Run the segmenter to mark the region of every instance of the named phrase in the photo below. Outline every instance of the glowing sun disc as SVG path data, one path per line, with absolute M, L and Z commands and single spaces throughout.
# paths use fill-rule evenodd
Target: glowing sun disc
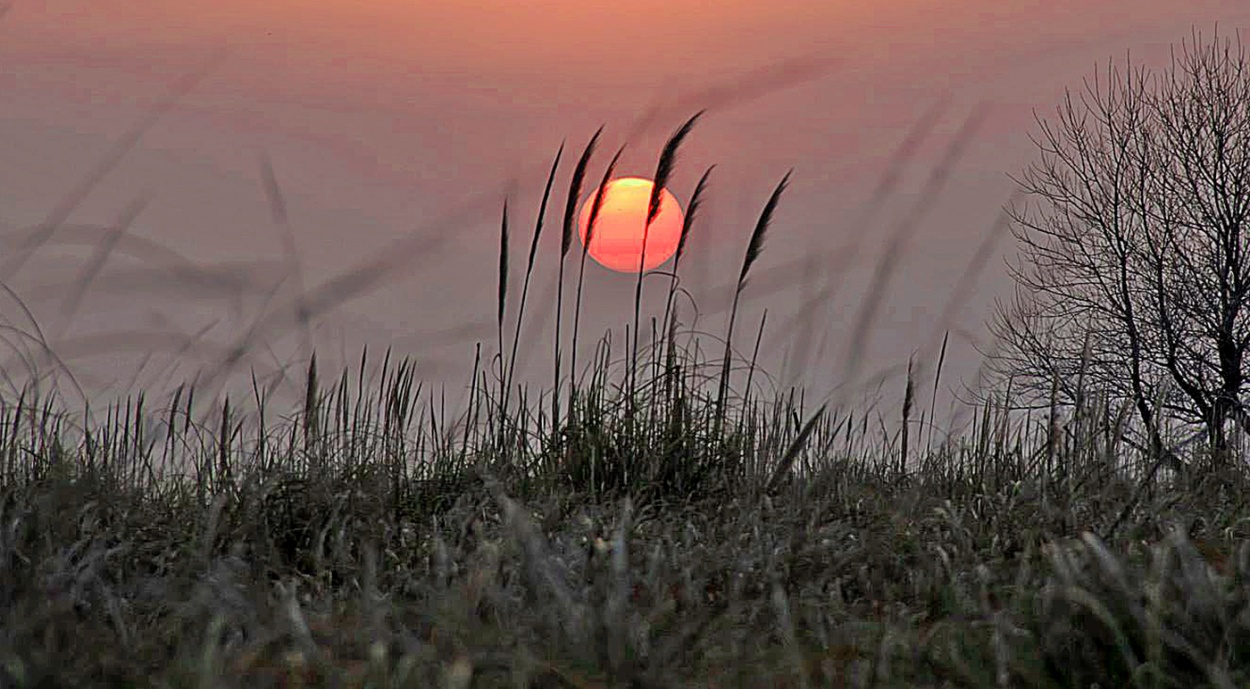
M 684 215 L 678 200 L 666 189 L 662 189 L 659 212 L 648 229 L 644 226 L 654 182 L 637 176 L 610 180 L 605 188 L 603 202 L 596 221 L 588 252 L 601 265 L 619 272 L 638 272 L 641 260 L 643 270 L 651 270 L 666 262 L 676 251 L 683 223 Z M 595 196 L 593 191 L 583 205 L 579 218 L 579 237 L 584 247 Z M 645 230 L 645 258 L 643 252 Z

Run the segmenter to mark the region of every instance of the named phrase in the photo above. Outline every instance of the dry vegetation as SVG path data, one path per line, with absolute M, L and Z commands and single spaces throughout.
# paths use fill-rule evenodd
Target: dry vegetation
M 623 372 L 605 336 L 586 375 L 534 398 L 513 390 L 504 323 L 508 300 L 506 205 L 501 237 L 498 355 L 474 372 L 473 400 L 463 417 L 443 418 L 408 360 L 368 361 L 327 385 L 310 364 L 304 405 L 277 423 L 253 404 L 195 402 L 188 386 L 156 409 L 138 397 L 115 405 L 103 423 L 87 428 L 54 397 L 30 387 L 0 404 L 0 687 L 254 687 L 1250 687 L 1250 550 L 1244 474 L 1159 471 L 1157 459 L 1133 447 L 1134 430 L 1121 409 L 1090 389 L 1080 405 L 1021 416 L 1003 395 L 990 395 L 965 433 L 934 444 L 932 434 L 887 433 L 879 412 L 808 405 L 793 391 L 766 399 L 730 384 L 733 356 L 703 360 L 666 307 L 658 346 L 639 347 L 637 309 Z M 767 202 L 748 244 L 736 289 L 741 294 L 785 186 L 784 179 Z M 901 430 L 917 427 L 916 381 L 909 374 Z M 522 319 L 541 221 L 535 229 L 516 318 Z M 594 140 L 578 163 L 568 198 L 578 200 Z M 570 245 L 572 202 L 565 205 L 560 272 Z M 669 171 L 686 126 L 666 149 L 658 170 Z M 694 221 L 706 174 L 691 202 L 684 236 Z M 1190 446 L 1188 467 L 1202 469 L 1202 453 Z M 751 358 L 740 379 L 757 374 Z

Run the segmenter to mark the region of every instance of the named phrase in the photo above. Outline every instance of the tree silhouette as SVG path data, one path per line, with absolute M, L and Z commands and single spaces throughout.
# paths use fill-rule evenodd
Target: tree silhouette
M 1044 136 L 1032 139 L 1042 154 L 1017 182 L 1025 193 L 1023 201 L 1007 209 L 1021 251 L 1019 263 L 1010 269 L 1017 288 L 1011 305 L 998 304 L 989 327 L 1000 343 L 989 368 L 1038 398 L 1076 405 L 1091 390 L 1135 408 L 1153 454 L 1177 460 L 1160 437 L 1161 418 L 1197 428 L 1216 458 L 1228 459 L 1230 422 L 1250 431 L 1250 418 L 1243 405 L 1250 340 L 1250 74 L 1241 40 L 1220 42 L 1217 29 L 1214 41 L 1204 45 L 1199 34 L 1172 53 L 1171 68 L 1159 75 L 1128 62 L 1123 72 L 1108 64 L 1105 85 L 1087 80 L 1078 107 L 1067 92 L 1055 127 L 1038 119 Z

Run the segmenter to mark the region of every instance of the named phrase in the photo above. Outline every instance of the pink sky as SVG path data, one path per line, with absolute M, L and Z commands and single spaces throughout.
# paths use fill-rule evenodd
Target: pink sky
M 594 3 L 550 0 L 316 2 L 223 0 L 215 3 L 95 0 L 88 13 L 80 2 L 18 0 L 0 22 L 0 232 L 38 223 L 175 83 L 224 48 L 225 58 L 129 152 L 70 216 L 70 223 L 111 224 L 139 195 L 153 195 L 129 231 L 202 264 L 244 261 L 268 280 L 283 270 L 282 239 L 270 219 L 257 157 L 266 152 L 285 193 L 306 287 L 315 287 L 369 260 L 406 234 L 456 233 L 438 256 L 401 256 L 398 276 L 338 306 L 317 332 L 324 361 L 344 347 L 353 361 L 363 343 L 412 353 L 432 380 L 462 385 L 472 365 L 474 340 L 492 352 L 498 217 L 509 178 L 519 181 L 512 198 L 513 284 L 519 286 L 545 173 L 561 140 L 568 141 L 552 204 L 561 207 L 573 162 L 596 127 L 606 123 L 603 145 L 588 177 L 596 180 L 633 123 L 654 106 L 663 106 L 651 127 L 625 150 L 617 174 L 650 176 L 667 134 L 706 103 L 698 94 L 788 60 L 827 61 L 820 75 L 727 108 L 712 108 L 682 149 L 671 189 L 684 206 L 702 170 L 716 163 L 703 222 L 695 227 L 682 272 L 703 313 L 702 330 L 723 333 L 725 295 L 757 215 L 777 182 L 794 168 L 738 325 L 737 346 L 748 354 L 764 307 L 770 312 L 761 358 L 775 375 L 794 332 L 782 329 L 803 298 L 794 261 L 834 250 L 861 232 L 867 244 L 834 300 L 820 309 L 814 327 L 829 338 L 825 356 L 785 379 L 824 389 L 838 380 L 849 329 L 883 238 L 916 201 L 929 173 L 964 120 L 981 104 L 986 117 L 912 238 L 870 342 L 866 373 L 904 364 L 911 351 L 931 343 L 945 300 L 1014 186 L 1008 178 L 1033 159 L 1033 111 L 1051 118 L 1063 92 L 1131 50 L 1135 58 L 1159 67 L 1192 29 L 1229 35 L 1250 25 L 1250 6 L 1242 0 L 1076 0 L 852 2 L 839 0 L 724 0 L 713 11 L 675 2 Z M 119 253 L 110 257 L 69 322 L 60 316 L 69 282 L 88 261 L 93 249 L 65 239 L 40 252 L 10 283 L 82 367 L 103 382 L 121 359 L 74 339 L 93 333 L 209 329 L 207 340 L 226 344 L 294 293 L 287 287 L 268 306 L 256 295 L 235 303 L 202 286 L 134 272 L 148 263 Z M 950 99 L 881 213 L 866 227 L 851 226 L 906 131 L 944 94 Z M 586 334 L 614 327 L 616 344 L 632 314 L 633 280 L 601 269 L 588 272 Z M 994 297 L 1009 294 L 1000 254 L 1015 252 L 1008 237 L 952 328 L 980 337 Z M 554 282 L 558 213 L 551 214 L 531 292 L 530 317 Z M 531 325 L 521 351 L 535 350 L 526 372 L 536 381 L 550 380 L 551 332 Z M 965 336 L 952 336 L 951 371 L 970 378 L 980 359 Z M 431 224 L 476 198 L 468 217 L 440 230 Z M 647 283 L 651 312 L 658 316 L 667 279 Z M 275 351 L 289 351 L 292 330 L 270 332 Z M 812 267 L 822 284 L 835 261 L 823 258 Z M 430 335 L 476 323 L 460 340 Z M 257 347 L 252 362 L 272 369 L 273 357 Z M 793 279 L 769 290 L 768 271 Z M 707 340 L 703 350 L 718 357 L 719 345 Z

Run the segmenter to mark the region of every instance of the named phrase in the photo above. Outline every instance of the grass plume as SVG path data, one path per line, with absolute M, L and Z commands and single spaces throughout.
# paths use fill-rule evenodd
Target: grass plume
M 677 153 L 680 146 L 704 112 L 699 111 L 678 128 L 666 143 L 662 150 L 653 179 L 654 185 L 649 199 L 648 208 L 645 224 L 649 226 L 659 213 L 663 191 L 666 187 L 676 162 Z
M 718 436 L 723 425 L 725 396 L 727 391 L 732 349 L 732 336 L 736 318 L 739 298 L 746 284 L 750 269 L 761 253 L 765 237 L 781 195 L 787 187 L 792 171 L 786 174 L 770 196 L 762 212 L 750 237 L 738 277 L 736 281 L 734 295 L 725 336 L 725 350 L 715 406 L 716 430 L 713 435 Z
M 516 322 L 504 389 L 504 410 L 508 409 L 513 376 L 515 372 L 517 352 L 520 338 L 521 326 L 523 320 L 529 285 L 535 262 L 551 190 L 564 148 L 563 141 L 552 163 L 544 188 L 527 259 L 520 300 L 517 312 Z
M 635 287 L 633 333 L 633 338 L 630 352 L 628 396 L 629 411 L 628 415 L 632 420 L 636 383 L 638 342 L 640 338 L 640 318 L 642 286 L 646 262 L 646 253 L 651 225 L 659 213 L 663 194 L 675 165 L 678 149 L 702 114 L 702 110 L 687 120 L 682 126 L 677 129 L 664 146 L 658 162 L 648 205 L 648 209 L 644 224 L 642 248 L 639 254 L 639 268 Z M 685 225 L 683 220 L 683 235 L 685 230 Z
M 576 211 L 587 167 L 603 130 L 601 125 L 586 145 L 574 169 L 567 194 L 562 225 L 560 259 L 558 264 L 556 318 L 554 343 L 554 385 L 552 393 L 552 419 L 555 424 L 561 418 L 559 402 L 561 395 L 560 373 L 561 369 L 561 331 L 565 259 L 571 246 L 576 226 Z
M 666 332 L 670 332 L 673 328 L 669 321 L 678 282 L 678 270 L 687 245 L 688 238 L 703 202 L 703 198 L 706 191 L 708 181 L 715 164 L 707 168 L 700 178 L 691 197 L 684 217 L 677 247 L 674 255 L 672 273 L 670 277 L 670 285 L 665 304 L 665 308 L 661 322 Z
M 617 164 L 624 150 L 623 145 L 615 154 L 604 171 L 603 177 L 594 194 L 590 214 L 588 218 L 586 233 L 580 258 L 578 280 L 574 311 L 573 339 L 571 347 L 570 362 L 571 387 L 570 392 L 570 413 L 572 412 L 576 397 L 577 375 L 576 365 L 578 336 L 586 261 L 593 238 L 596 225 L 606 193 L 607 184 L 611 180 Z

